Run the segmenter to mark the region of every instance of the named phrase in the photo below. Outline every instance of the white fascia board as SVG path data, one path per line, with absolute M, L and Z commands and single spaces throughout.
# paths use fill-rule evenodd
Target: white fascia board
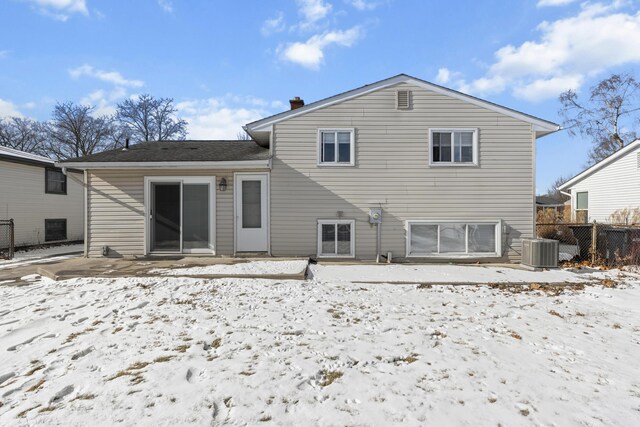
M 83 170 L 88 169 L 165 169 L 163 168 L 175 169 L 237 169 L 271 168 L 271 159 L 266 160 L 234 161 L 189 162 L 191 161 L 171 162 L 64 162 L 56 163 L 56 166 Z
M 615 161 L 635 149 L 640 147 L 640 139 L 637 139 L 608 157 L 604 159 L 592 166 L 588 168 L 565 183 L 558 187 L 558 190 L 563 191 L 569 189 L 583 179 L 607 165 Z
M 409 83 L 443 95 L 458 99 L 489 110 L 493 111 L 530 123 L 535 126 L 537 131 L 554 132 L 560 130 L 560 126 L 554 123 L 531 116 L 457 91 L 440 86 L 406 75 L 400 75 L 394 77 L 337 95 L 325 99 L 294 110 L 287 111 L 246 125 L 245 128 L 249 131 L 266 131 L 270 130 L 270 126 L 277 122 L 304 114 L 356 97 L 384 88 L 403 83 Z

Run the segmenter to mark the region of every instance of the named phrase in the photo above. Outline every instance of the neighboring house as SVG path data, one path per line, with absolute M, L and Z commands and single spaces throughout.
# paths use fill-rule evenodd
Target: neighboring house
M 326 258 L 376 259 L 377 251 L 377 226 L 369 222 L 380 219 L 375 210 L 381 208 L 380 253 L 392 252 L 394 259 L 441 260 L 520 261 L 521 239 L 534 236 L 535 198 L 535 139 L 560 129 L 556 124 L 405 75 L 400 75 L 306 105 L 298 97 L 291 100 L 291 110 L 247 124 L 244 128 L 254 141 L 200 141 L 145 143 L 64 162 L 61 166 L 85 169 L 88 188 L 87 256 L 140 256 L 149 254 L 196 253 L 231 255 L 247 252 L 283 256 L 316 256 Z
M 612 213 L 625 209 L 629 210 L 640 209 L 640 140 L 636 140 L 582 172 L 559 187 L 561 191 L 566 192 L 571 198 L 571 206 L 573 219 L 578 222 L 610 222 Z
M 563 217 L 565 206 L 565 202 L 550 196 L 543 195 L 541 196 L 536 196 L 536 208 L 537 212 L 549 210 L 554 210 L 559 217 Z
M 0 219 L 14 219 L 15 229 L 15 246 L 26 246 L 57 242 L 78 241 L 83 239 L 83 178 L 81 171 L 69 172 L 65 175 L 60 168 L 56 167 L 54 161 L 45 157 L 0 146 Z

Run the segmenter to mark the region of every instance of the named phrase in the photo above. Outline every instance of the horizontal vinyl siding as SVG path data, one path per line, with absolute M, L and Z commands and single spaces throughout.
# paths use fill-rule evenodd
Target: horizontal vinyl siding
M 317 248 L 317 219 L 337 218 L 340 210 L 344 219 L 356 219 L 356 257 L 366 259 L 375 258 L 376 238 L 375 228 L 368 223 L 368 209 L 383 206 L 382 252 L 392 251 L 395 257 L 405 257 L 405 220 L 457 220 L 464 221 L 500 219 L 504 221 L 503 248 L 505 259 L 516 262 L 520 259 L 521 237 L 532 237 L 534 185 L 533 135 L 529 124 L 474 105 L 407 84 L 402 84 L 289 119 L 275 125 L 275 151 L 271 181 L 272 254 L 276 256 L 315 255 Z M 430 128 L 479 128 L 479 167 L 429 167 L 428 138 Z M 356 128 L 356 167 L 317 167 L 317 132 L 318 128 Z M 395 110 L 396 90 L 401 86 L 412 90 L 412 110 Z
M 114 256 L 140 256 L 144 254 L 144 176 L 216 176 L 217 183 L 222 177 L 227 179 L 227 190 L 223 192 L 216 189 L 216 254 L 221 255 L 233 255 L 233 170 L 171 170 L 94 170 L 89 172 L 89 250 L 89 257 L 101 256 L 103 244 L 109 246 Z
M 67 241 L 83 240 L 83 175 L 69 172 L 67 178 L 67 194 L 45 194 L 45 167 L 26 165 L 12 162 L 0 161 L 0 219 L 14 219 L 15 229 L 15 246 L 35 245 L 45 243 L 45 219 L 67 219 Z
M 609 222 L 611 214 L 618 210 L 640 208 L 640 172 L 638 155 L 640 155 L 640 148 L 633 150 L 625 155 L 588 176 L 571 188 L 572 204 L 575 210 L 576 202 L 576 192 L 588 191 L 589 221 Z

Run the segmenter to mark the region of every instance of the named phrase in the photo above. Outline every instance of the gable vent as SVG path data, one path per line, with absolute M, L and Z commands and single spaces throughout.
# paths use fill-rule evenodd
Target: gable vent
M 397 109 L 409 109 L 410 107 L 411 90 L 398 90 L 397 93 L 396 102 L 397 100 L 397 106 L 396 104 Z

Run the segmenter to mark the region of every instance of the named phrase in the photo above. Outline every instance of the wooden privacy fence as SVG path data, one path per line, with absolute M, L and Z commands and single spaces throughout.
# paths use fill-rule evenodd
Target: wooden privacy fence
M 536 228 L 537 237 L 558 240 L 560 249 L 560 261 L 587 261 L 593 264 L 601 264 L 611 266 L 636 265 L 640 264 L 640 225 L 597 223 L 537 223 Z
M 14 255 L 15 245 L 15 239 L 14 222 L 12 218 L 8 220 L 0 220 L 0 259 L 12 259 Z

